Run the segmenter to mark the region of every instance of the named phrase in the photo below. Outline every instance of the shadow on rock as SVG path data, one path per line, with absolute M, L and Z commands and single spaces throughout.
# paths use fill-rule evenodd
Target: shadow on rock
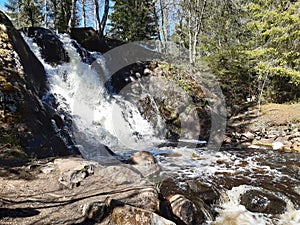
M 26 217 L 30 217 L 38 215 L 40 212 L 37 210 L 29 208 L 18 208 L 14 209 L 0 208 L 0 219 L 7 217 L 14 218 L 16 218 L 21 217 L 19 218 Z

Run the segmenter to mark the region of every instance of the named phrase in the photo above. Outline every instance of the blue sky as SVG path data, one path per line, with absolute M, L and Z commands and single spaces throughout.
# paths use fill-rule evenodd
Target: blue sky
M 8 2 L 5 0 L 0 0 L 0 8 L 2 11 L 5 7 L 4 6 L 4 4 Z

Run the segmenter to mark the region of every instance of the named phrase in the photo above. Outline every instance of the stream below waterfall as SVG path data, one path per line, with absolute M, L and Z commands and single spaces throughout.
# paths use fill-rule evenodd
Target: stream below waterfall
M 205 219 L 204 224 L 241 225 L 245 224 L 258 225 L 276 224 L 281 225 L 300 225 L 300 154 L 290 153 L 281 153 L 264 149 L 222 149 L 218 151 L 213 151 L 206 148 L 185 146 L 177 147 L 155 147 L 165 141 L 157 135 L 158 131 L 140 113 L 135 104 L 127 101 L 120 96 L 109 94 L 104 86 L 108 78 L 105 68 L 105 62 L 101 56 L 96 54 L 96 59 L 103 67 L 103 74 L 97 73 L 90 65 L 83 63 L 80 56 L 72 44 L 72 40 L 66 35 L 60 35 L 60 39 L 64 44 L 71 62 L 56 66 L 51 66 L 43 61 L 38 47 L 30 38 L 24 37 L 31 49 L 43 64 L 47 72 L 50 90 L 45 99 L 51 96 L 55 98 L 57 110 L 61 115 L 72 119 L 72 135 L 81 153 L 85 158 L 102 162 L 105 158 L 106 151 L 103 146 L 107 146 L 116 153 L 123 155 L 129 154 L 135 151 L 145 150 L 149 151 L 156 156 L 162 169 L 160 173 L 150 179 L 166 194 L 181 193 L 191 200 L 205 206 Z

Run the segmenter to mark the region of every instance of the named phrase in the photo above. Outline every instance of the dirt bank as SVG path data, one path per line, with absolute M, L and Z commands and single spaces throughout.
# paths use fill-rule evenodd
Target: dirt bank
M 225 141 L 228 143 L 249 146 L 255 147 L 257 146 L 264 147 L 287 152 L 300 152 L 300 104 L 270 104 L 262 105 L 260 111 L 257 106 L 253 107 L 248 110 L 229 119 L 228 126 L 227 137 Z

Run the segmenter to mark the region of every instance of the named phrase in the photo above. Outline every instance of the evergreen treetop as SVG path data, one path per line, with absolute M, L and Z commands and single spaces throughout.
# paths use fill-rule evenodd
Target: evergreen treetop
M 111 28 L 110 33 L 112 37 L 125 41 L 137 41 L 148 40 L 153 39 L 157 37 L 157 23 L 156 18 L 154 12 L 154 5 L 152 0 L 116 0 L 113 7 L 114 11 L 112 13 L 110 17 L 111 22 L 110 24 Z

